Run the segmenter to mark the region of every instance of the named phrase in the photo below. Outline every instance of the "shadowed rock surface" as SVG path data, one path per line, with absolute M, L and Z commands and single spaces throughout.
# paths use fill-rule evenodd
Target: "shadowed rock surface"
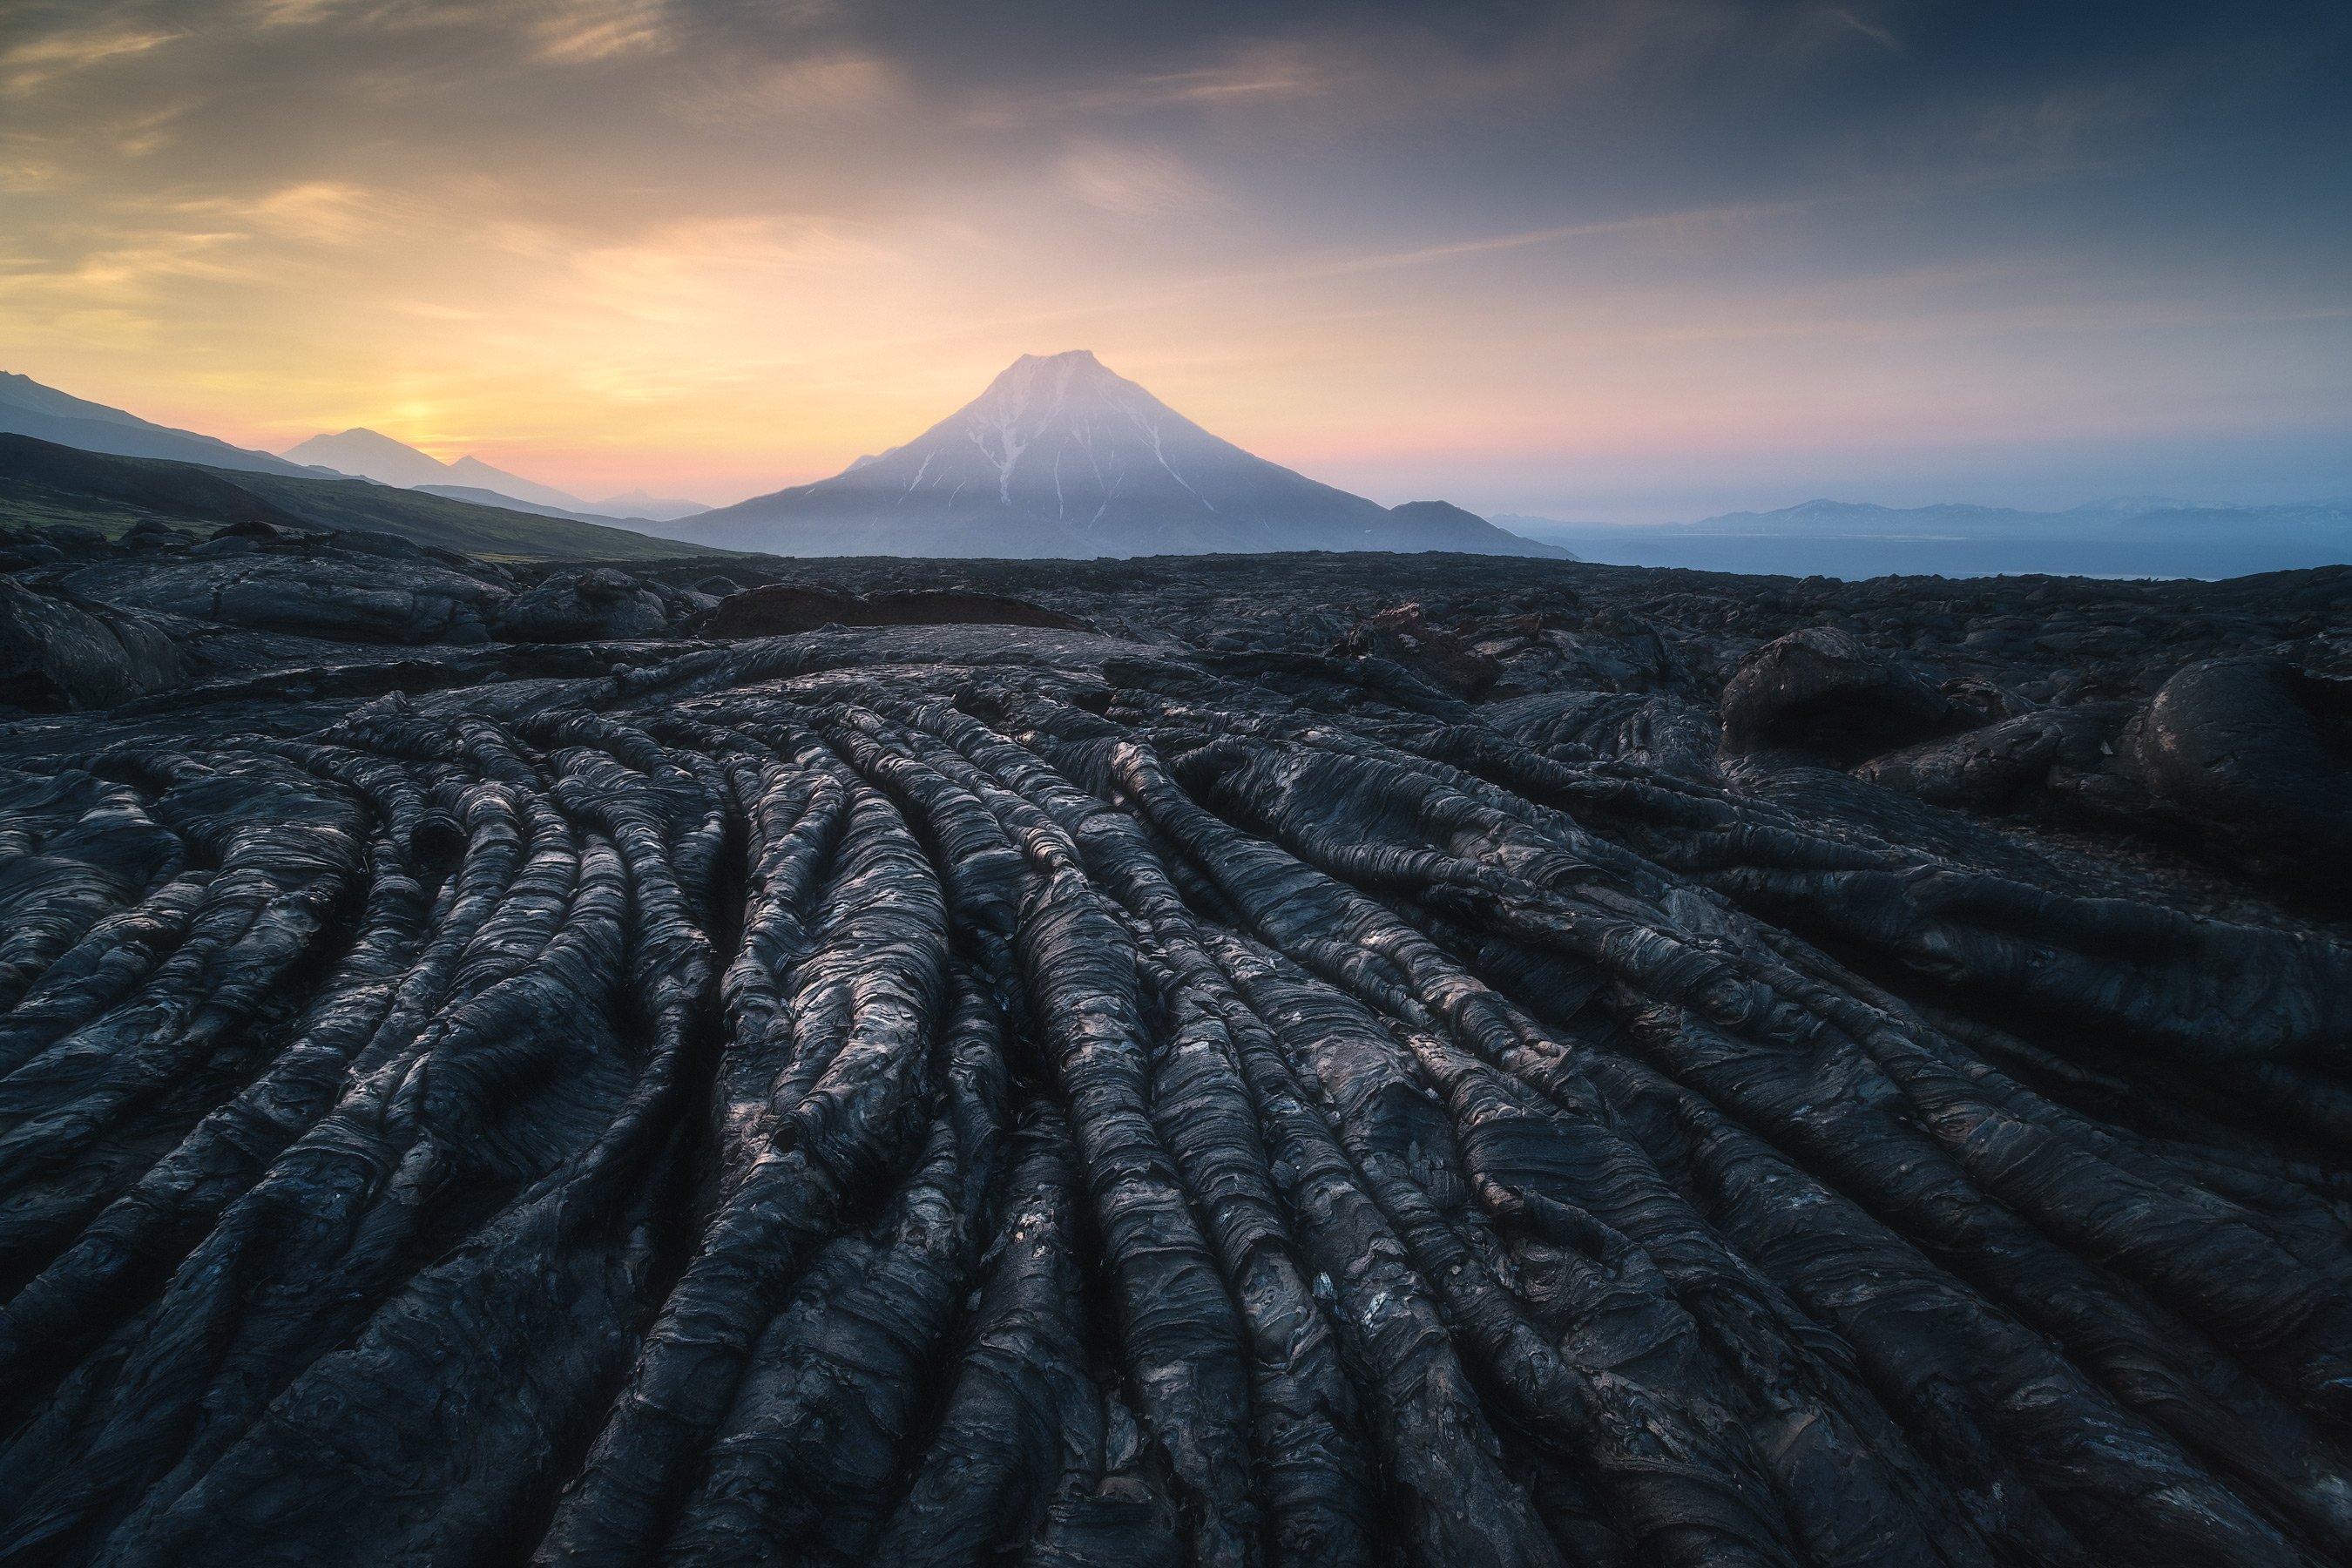
M 167 632 L 143 616 L 68 596 L 38 595 L 0 577 L 0 698 L 8 707 L 36 710 L 104 708 L 175 685 L 181 676 L 177 649 Z
M 672 557 L 695 548 L 614 526 L 511 509 L 500 496 L 485 504 L 350 479 L 131 420 L 127 424 L 79 419 L 40 422 L 46 440 L 6 432 L 23 422 L 11 412 L 9 378 L 0 381 L 0 529 L 14 536 L 62 526 L 109 537 L 145 524 L 163 530 L 208 530 L 242 520 L 305 530 L 363 530 L 398 534 L 446 548 L 548 559 L 583 555 L 635 559 Z M 160 450 L 144 438 L 150 435 L 168 438 Z
M 501 605 L 497 615 L 497 633 L 505 640 L 525 642 L 574 642 L 626 639 L 662 635 L 669 620 L 665 600 L 625 574 L 609 568 L 552 572 L 526 592 Z
M 485 565 L 252 521 L 207 541 L 21 540 L 7 596 L 0 791 L 0 1561 L 12 1564 L 526 1563 L 2315 1564 L 2352 1561 L 2352 907 L 2342 878 L 2352 570 L 2220 584 L 1771 580 L 1446 556 L 1037 563 Z M 947 603 L 993 619 L 756 634 L 761 605 Z M 117 678 L 134 626 L 173 687 Z

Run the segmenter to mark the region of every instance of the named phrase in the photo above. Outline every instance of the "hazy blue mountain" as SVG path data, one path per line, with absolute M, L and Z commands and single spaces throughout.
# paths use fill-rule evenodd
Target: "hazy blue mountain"
M 411 489 L 459 488 L 495 494 L 503 500 L 530 502 L 540 508 L 556 508 L 568 515 L 594 510 L 580 498 L 510 473 L 467 455 L 447 464 L 419 449 L 365 427 L 355 427 L 340 433 L 312 437 L 286 452 L 289 459 L 315 463 L 389 484 Z
M 2009 509 L 1954 503 L 1903 508 L 1825 500 L 1815 500 L 1771 511 L 1726 513 L 1694 523 L 1693 528 L 1719 531 L 1751 531 L 1774 534 L 1815 533 L 1868 538 L 1902 537 L 1986 536 L 2011 531 L 2026 535 L 2052 528 L 2056 515 Z
M 587 510 L 603 515 L 663 521 L 671 521 L 698 515 L 714 509 L 707 504 L 683 499 L 651 496 L 641 488 L 588 503 Z
M 2188 509 L 2189 504 L 2168 498 L 2148 496 L 2116 497 L 2086 503 L 2069 509 L 2065 515 L 2081 518 L 2110 517 L 2116 518 L 2136 517 L 2156 512 Z
M 486 488 L 454 484 L 423 484 L 406 488 L 421 493 L 441 496 L 478 505 L 497 507 L 548 517 L 603 525 L 621 525 L 658 537 L 667 537 L 668 521 L 652 517 L 598 510 L 580 510 L 518 499 Z
M 2058 512 L 1957 504 L 1906 508 L 1819 500 L 1776 510 L 1733 512 L 1689 523 L 1646 525 L 1572 522 L 1499 513 L 1494 521 L 1528 535 L 1571 548 L 1583 559 L 1612 563 L 1849 578 L 1892 574 L 1991 575 L 2037 573 L 2109 576 L 2222 577 L 2352 562 L 2352 501 L 2259 506 L 2206 506 L 2151 496 L 2097 501 Z
M 792 555 L 1087 557 L 1223 552 L 1449 550 L 1557 557 L 1559 548 L 1519 537 L 1441 501 L 1391 510 L 1258 458 L 1207 432 L 1081 350 L 1047 356 L 1024 355 L 971 404 L 907 444 L 855 463 L 841 474 L 667 525 L 678 537 Z
M 604 514 L 593 514 L 522 500 L 482 487 L 454 484 L 424 484 L 399 488 L 410 489 L 417 493 L 438 496 L 478 505 L 495 507 L 546 517 L 604 524 L 621 522 L 644 522 L 648 520 L 614 518 Z
M 239 447 L 210 437 L 154 424 L 118 409 L 75 397 L 16 374 L 0 372 L 0 434 L 14 434 L 90 452 L 198 463 L 223 468 L 315 478 L 324 477 L 319 469 L 262 452 Z
M 517 500 L 583 511 L 597 510 L 585 500 L 553 487 L 533 481 L 486 463 L 469 455 L 461 457 L 446 466 L 447 481 L 489 489 Z
M 339 433 L 314 437 L 288 450 L 287 458 L 319 463 L 389 484 L 487 504 L 514 507 L 545 515 L 590 521 L 666 521 L 709 510 L 706 505 L 688 500 L 653 497 L 639 489 L 593 502 L 498 468 L 469 455 L 446 463 L 419 449 L 362 426 Z
M 1402 503 L 1387 510 L 1391 524 L 1413 542 L 1386 548 L 1422 551 L 1452 551 L 1465 553 L 1504 553 L 1531 555 L 1539 552 L 1520 548 L 1498 549 L 1495 535 L 1499 534 L 1513 546 L 1541 542 L 1528 540 L 1465 509 L 1441 500 Z M 1559 559 L 1579 560 L 1570 550 L 1555 546 L 1539 552 Z
M 315 436 L 288 449 L 284 456 L 290 460 L 310 463 L 403 488 L 450 479 L 448 466 L 415 448 L 369 429 L 356 427 L 338 434 Z

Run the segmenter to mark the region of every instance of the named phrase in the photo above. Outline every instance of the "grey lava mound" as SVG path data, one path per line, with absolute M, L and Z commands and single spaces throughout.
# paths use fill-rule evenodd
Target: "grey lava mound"
M 0 605 L 0 1559 L 11 1564 L 1559 1564 L 2297 1568 L 2352 1555 L 2352 932 L 2345 817 L 2352 570 L 2219 584 L 1747 579 L 1472 557 L 1284 556 L 1063 563 L 709 561 L 507 564 L 250 519 L 211 536 L 17 536 Z

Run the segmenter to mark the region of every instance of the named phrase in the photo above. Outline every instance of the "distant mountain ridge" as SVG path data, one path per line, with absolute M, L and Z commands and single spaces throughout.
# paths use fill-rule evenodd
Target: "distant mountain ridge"
M 388 484 L 478 501 L 486 493 L 499 499 L 490 504 L 521 504 L 548 515 L 635 521 L 668 521 L 710 510 L 696 502 L 649 497 L 641 489 L 604 501 L 591 501 L 488 464 L 469 454 L 446 463 L 417 448 L 366 427 L 355 427 L 338 433 L 315 436 L 287 450 L 287 460 L 312 463 Z M 625 502 L 647 510 L 625 510 Z
M 1262 459 L 1208 432 L 1083 351 L 1021 357 L 971 403 L 908 443 L 856 462 L 835 477 L 721 508 L 670 528 L 679 537 L 790 555 L 1070 557 L 1287 551 L 1446 551 L 1561 557 L 1562 548 L 1519 537 L 1445 501 L 1414 502 L 1392 510 Z
M 620 520 L 521 500 L 485 488 L 461 485 L 432 484 L 409 487 L 389 487 L 409 489 L 416 493 L 441 497 L 477 505 L 499 508 L 548 517 L 608 525 L 623 521 L 645 522 L 649 520 Z
M 310 438 L 281 456 L 240 447 L 197 433 L 156 425 L 123 411 L 77 397 L 13 373 L 0 373 L 0 431 L 91 452 L 192 463 L 220 468 L 314 479 L 362 479 L 403 488 L 434 489 L 480 504 L 517 506 L 549 515 L 604 521 L 636 518 L 506 472 L 468 456 L 447 465 L 415 448 L 364 428 Z M 690 502 L 662 503 L 645 497 L 652 505 L 676 507 L 670 517 L 707 510 Z
M 0 434 L 13 434 L 82 450 L 121 456 L 196 463 L 221 468 L 310 478 L 336 477 L 295 461 L 241 447 L 210 437 L 152 423 L 114 408 L 70 395 L 18 374 L 0 372 Z
M 1564 521 L 1499 512 L 1494 521 L 1537 538 L 1570 546 L 1585 559 L 1610 563 L 1801 575 L 1854 576 L 1932 574 L 1959 576 L 2039 573 L 2097 575 L 2227 577 L 2352 562 L 2352 500 L 2244 506 L 2194 503 L 2142 495 L 2108 499 L 2054 512 L 1955 503 L 1904 508 L 1822 499 L 1769 511 L 1738 511 L 1687 523 L 1638 525 Z
M 2352 515 L 2352 500 L 2254 505 L 2189 502 L 2161 496 L 2113 497 L 2055 511 L 1950 502 L 1904 508 L 1819 498 L 1772 510 L 1736 510 L 1685 523 L 1634 524 L 1559 520 L 1498 512 L 1494 518 L 1544 529 L 1636 528 L 1772 531 L 1799 528 L 1822 531 L 1859 528 L 1919 534 L 1948 527 L 2021 527 L 2045 532 L 2054 530 L 2094 528 L 2131 521 L 2164 521 L 2181 516 L 2271 519 L 2292 517 L 2318 518 Z
M 640 487 L 592 502 L 592 510 L 598 515 L 632 518 L 657 521 L 671 521 L 701 514 L 714 509 L 707 504 L 680 498 L 653 496 Z

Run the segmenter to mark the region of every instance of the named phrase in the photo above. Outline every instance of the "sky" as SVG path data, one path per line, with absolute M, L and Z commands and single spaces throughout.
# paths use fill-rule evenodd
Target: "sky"
M 2058 507 L 2123 493 L 2253 502 L 2352 496 L 2352 5 L 2004 0 L 9 0 L 0 6 L 0 367 L 150 418 L 270 449 L 356 425 L 594 497 L 632 488 L 719 503 L 821 477 L 944 417 L 1018 354 L 1087 348 L 1217 434 L 1385 503 L 1440 496 L 1486 512 L 1649 521 L 1812 498 Z

